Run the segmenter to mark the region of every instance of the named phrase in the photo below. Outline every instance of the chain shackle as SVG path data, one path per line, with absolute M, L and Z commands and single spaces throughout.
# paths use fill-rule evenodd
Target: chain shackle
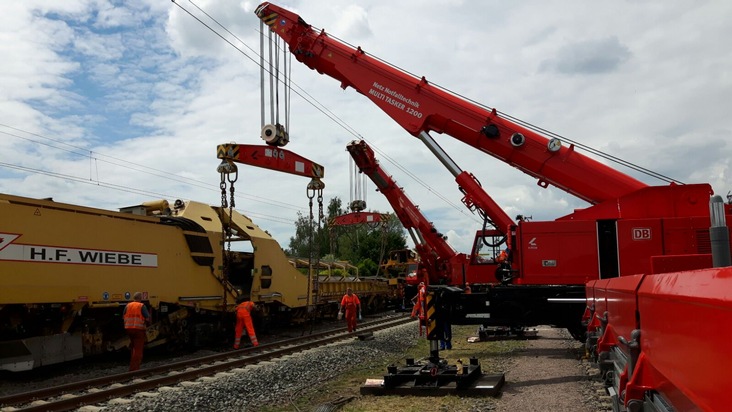
M 221 181 L 220 185 L 221 193 L 221 207 L 224 209 L 228 207 L 227 199 L 226 194 L 227 193 L 226 188 L 226 181 L 225 174 L 221 172 Z

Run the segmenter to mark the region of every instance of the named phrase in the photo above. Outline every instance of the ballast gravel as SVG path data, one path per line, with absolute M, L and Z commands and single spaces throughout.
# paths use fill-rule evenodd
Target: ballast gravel
M 113 400 L 101 406 L 107 412 L 191 410 L 192 411 L 255 411 L 263 407 L 281 407 L 287 410 L 297 410 L 290 401 L 313 391 L 318 391 L 324 383 L 359 365 L 376 361 L 399 361 L 404 351 L 415 344 L 414 325 L 405 325 L 374 333 L 374 339 L 361 341 L 354 336 L 354 340 L 338 342 L 297 354 L 217 375 L 212 379 L 202 379 L 164 391 L 157 391 L 157 396 L 136 396 L 132 399 Z
M 385 373 L 387 364 L 403 365 L 406 351 L 417 342 L 415 324 L 410 324 L 374 333 L 374 340 L 361 341 L 356 339 L 335 343 L 261 364 L 220 373 L 215 376 L 190 381 L 125 398 L 114 399 L 102 404 L 85 406 L 77 410 L 84 412 L 177 411 L 256 411 L 264 409 L 272 411 L 299 411 L 291 400 L 317 393 L 319 399 L 338 398 L 339 392 L 328 387 L 347 372 L 369 367 Z M 504 372 L 507 380 L 499 398 L 464 398 L 453 404 L 455 408 L 436 407 L 427 401 L 433 410 L 488 411 L 499 412 L 571 410 L 575 411 L 604 412 L 612 410 L 595 365 L 582 358 L 583 344 L 572 340 L 563 329 L 540 328 L 540 338 L 520 344 L 499 341 L 492 343 L 500 353 L 503 348 L 513 348 L 501 355 L 480 358 L 487 373 Z M 73 368 L 65 367 L 58 377 L 17 379 L 14 375 L 0 380 L 0 396 L 124 371 L 127 367 L 127 358 L 107 363 L 81 364 Z M 143 362 L 143 368 L 170 361 L 148 356 Z M 403 401 L 412 406 L 427 410 L 424 401 Z M 368 408 L 362 399 L 358 410 L 379 410 L 383 408 Z M 328 404 L 317 410 L 336 410 Z M 470 352 L 469 345 L 461 349 Z M 189 355 L 194 358 L 204 353 Z

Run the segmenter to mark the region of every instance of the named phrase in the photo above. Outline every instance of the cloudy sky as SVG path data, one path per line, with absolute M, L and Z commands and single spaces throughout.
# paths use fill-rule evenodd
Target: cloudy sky
M 114 210 L 154 199 L 187 199 L 220 204 L 219 179 L 215 149 L 220 143 L 260 144 L 259 19 L 253 14 L 258 2 L 222 0 L 35 1 L 6 1 L 0 19 L 0 192 Z M 630 2 L 540 1 L 519 2 L 440 0 L 398 1 L 287 1 L 274 3 L 293 10 L 310 23 L 382 59 L 459 94 L 543 128 L 686 183 L 709 183 L 724 197 L 732 187 L 732 118 L 728 113 L 732 96 L 732 1 L 634 1 Z M 457 250 L 467 253 L 480 221 L 463 207 L 454 179 L 423 145 L 355 90 L 341 90 L 337 81 L 312 71 L 293 60 L 289 150 L 326 166 L 324 201 L 336 196 L 351 201 L 351 171 L 345 145 L 362 137 L 376 149 L 380 162 Z M 462 169 L 473 173 L 510 216 L 521 214 L 549 221 L 588 205 L 556 188 L 540 189 L 534 179 L 450 137 L 437 135 L 436 139 Z M 237 207 L 287 247 L 298 211 L 307 215 L 306 178 L 243 165 L 237 184 Z M 389 211 L 389 205 L 369 182 L 365 195 L 370 210 Z M 665 184 L 655 179 L 612 165 L 650 185 Z

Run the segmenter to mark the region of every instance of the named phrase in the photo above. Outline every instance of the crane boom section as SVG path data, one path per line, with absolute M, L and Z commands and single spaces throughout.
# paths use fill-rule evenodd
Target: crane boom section
M 409 230 L 416 230 L 424 242 L 415 246 L 429 272 L 431 283 L 436 283 L 443 279 L 452 280 L 455 276 L 453 272 L 467 258 L 462 254 L 458 253 L 449 245 L 445 239 L 425 217 L 416 205 L 409 198 L 388 173 L 383 169 L 375 158 L 373 150 L 364 140 L 351 142 L 346 148 L 361 172 L 365 173 L 374 183 L 379 191 L 386 197 L 402 224 Z
M 408 197 L 392 178 L 383 169 L 375 158 L 373 150 L 363 141 L 353 141 L 346 148 L 361 171 L 367 175 L 374 183 L 378 189 L 387 199 L 404 226 L 408 228 L 413 228 L 419 231 L 423 237 L 441 258 L 450 258 L 458 253 L 439 235 L 431 222 L 427 221 L 419 209 Z
M 619 197 L 645 187 L 644 183 L 611 168 L 574 150 L 574 145 L 566 147 L 508 119 L 491 110 L 429 83 L 424 77 L 419 78 L 367 54 L 359 47 L 355 48 L 314 29 L 296 14 L 270 3 L 262 3 L 255 12 L 274 32 L 285 40 L 296 59 L 314 70 L 340 81 L 342 88 L 351 87 L 367 97 L 412 135 L 417 136 L 424 130 L 447 134 L 465 143 L 521 170 L 537 179 L 540 186 L 554 185 L 592 204 Z

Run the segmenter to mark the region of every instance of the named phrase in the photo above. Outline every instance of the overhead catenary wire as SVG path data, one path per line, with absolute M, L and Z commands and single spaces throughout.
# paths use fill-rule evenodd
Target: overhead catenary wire
M 290 93 L 294 92 L 336 124 L 358 139 L 367 141 L 374 151 L 379 154 L 380 159 L 388 162 L 400 170 L 424 188 L 430 193 L 437 197 L 457 211 L 461 214 L 473 220 L 478 223 L 483 223 L 476 219 L 474 215 L 466 212 L 465 208 L 459 205 L 431 187 L 424 181 L 389 156 L 321 103 L 296 83 L 291 80 L 291 76 L 288 76 L 290 82 L 287 89 Z M 173 3 L 208 29 L 213 33 L 250 60 L 266 71 L 273 77 L 273 73 L 267 69 L 266 62 L 263 66 L 243 50 L 238 47 L 223 35 L 215 30 L 211 25 L 207 24 L 184 7 L 178 1 L 173 0 Z M 260 56 L 260 60 L 264 58 L 237 36 L 224 26 L 217 20 L 198 6 L 191 0 L 187 0 L 209 19 L 224 31 L 235 39 L 252 53 Z M 262 26 L 260 23 L 260 31 Z
M 14 133 L 0 130 L 0 134 L 6 135 L 58 150 L 64 151 L 80 157 L 89 158 L 90 162 L 90 175 L 88 180 L 93 181 L 99 181 L 98 166 L 92 165 L 100 162 L 116 166 L 143 173 L 195 187 L 215 191 L 219 191 L 218 185 L 194 179 L 180 177 L 172 173 L 115 157 L 74 145 L 70 144 L 66 142 L 39 134 L 23 130 L 12 126 L 0 123 L 0 127 L 4 127 L 19 132 L 39 138 L 34 139 Z M 260 196 L 238 193 L 236 197 L 246 198 L 270 205 L 298 211 L 303 209 L 296 205 L 265 198 Z M 96 170 L 96 179 L 92 179 L 93 170 Z M 42 141 L 45 140 L 58 144 L 58 146 Z
M 567 142 L 595 156 L 617 164 L 653 178 L 669 183 L 684 184 L 682 182 L 628 161 L 609 154 L 602 151 L 539 127 L 503 112 L 497 112 L 502 116 L 526 128 L 546 137 L 555 137 L 562 141 Z M 433 194 L 440 198 L 464 215 L 467 215 L 464 208 L 458 206 L 434 190 L 428 185 L 389 157 L 379 149 L 370 143 L 375 152 L 379 153 L 381 157 L 394 165 Z M 337 124 L 355 136 L 365 140 L 360 134 L 322 105 L 315 99 L 303 90 L 303 93 L 294 91 L 302 97 L 306 95 L 312 100 L 305 99 Z M 430 83 L 450 94 L 470 102 L 489 111 L 494 109 L 434 83 Z M 416 75 L 370 54 L 366 53 L 371 57 L 387 65 L 417 78 Z M 329 33 L 329 37 L 341 42 L 353 48 L 356 47 Z M 246 43 L 234 35 L 246 48 Z M 220 23 L 207 14 L 217 24 L 221 27 Z M 260 24 L 260 31 L 265 27 Z M 318 30 L 314 25 L 313 30 Z M 192 0 L 187 0 L 192 3 Z
M 40 174 L 85 184 L 108 188 L 129 193 L 153 197 L 168 198 L 177 198 L 177 195 L 163 193 L 120 185 L 108 182 L 88 180 L 80 177 L 56 172 L 10 164 L 4 162 L 0 162 L 0 166 L 29 173 Z M 268 215 L 252 212 L 242 211 L 243 214 L 265 220 L 288 224 L 292 224 L 292 222 L 279 216 Z

